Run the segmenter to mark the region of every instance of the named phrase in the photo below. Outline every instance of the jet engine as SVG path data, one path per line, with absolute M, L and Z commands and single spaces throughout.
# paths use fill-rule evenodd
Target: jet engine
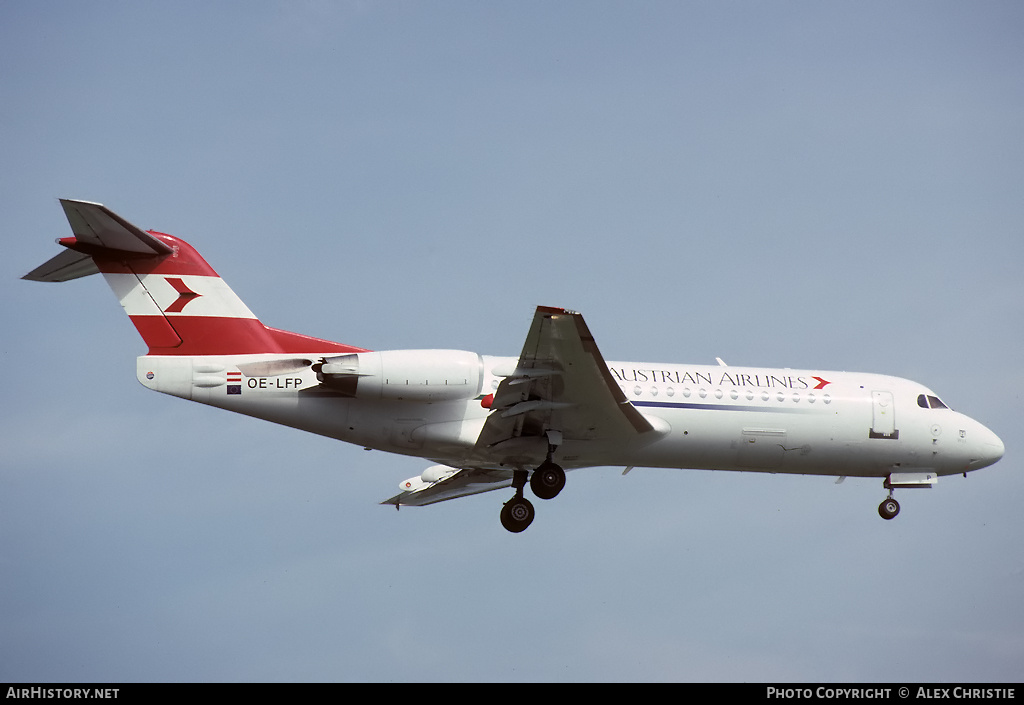
M 322 385 L 350 397 L 364 399 L 405 400 L 427 402 L 469 400 L 479 396 L 483 378 L 483 359 L 476 353 L 454 350 L 396 350 L 355 353 L 323 358 L 312 367 Z

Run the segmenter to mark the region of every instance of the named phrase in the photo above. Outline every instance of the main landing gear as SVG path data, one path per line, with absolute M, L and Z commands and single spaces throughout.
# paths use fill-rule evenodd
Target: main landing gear
M 562 442 L 562 433 L 556 430 L 548 430 L 544 433 L 547 440 L 546 458 L 531 474 L 526 470 L 520 469 L 514 470 L 512 486 L 515 490 L 515 496 L 504 504 L 500 514 L 501 523 L 509 532 L 518 533 L 524 531 L 532 522 L 535 516 L 535 511 L 531 502 L 524 497 L 524 489 L 527 483 L 528 474 L 530 487 L 535 496 L 543 500 L 553 499 L 565 487 L 566 477 L 563 468 L 553 461 L 553 455 Z
M 504 504 L 500 514 L 500 519 L 503 527 L 510 532 L 517 533 L 524 531 L 532 522 L 535 516 L 534 506 L 524 495 L 528 472 L 524 470 L 515 470 L 513 477 L 513 486 L 516 491 L 514 497 Z M 564 470 L 549 458 L 533 471 L 528 482 L 533 493 L 540 499 L 553 499 L 564 487 L 566 479 Z
M 566 478 L 564 470 L 559 466 L 550 460 L 545 460 L 533 473 L 530 479 L 530 488 L 539 499 L 553 499 L 565 486 Z
M 503 527 L 510 532 L 517 533 L 524 531 L 532 522 L 535 516 L 535 511 L 531 502 L 523 496 L 522 489 L 518 488 L 514 497 L 503 505 L 500 515 L 500 519 Z

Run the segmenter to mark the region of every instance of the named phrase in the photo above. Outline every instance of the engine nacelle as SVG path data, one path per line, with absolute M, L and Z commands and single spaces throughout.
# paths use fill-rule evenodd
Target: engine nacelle
M 474 399 L 480 394 L 484 374 L 482 358 L 476 353 L 454 350 L 396 350 L 356 353 L 324 358 L 313 367 L 321 384 L 353 398 L 403 400 L 430 402 Z

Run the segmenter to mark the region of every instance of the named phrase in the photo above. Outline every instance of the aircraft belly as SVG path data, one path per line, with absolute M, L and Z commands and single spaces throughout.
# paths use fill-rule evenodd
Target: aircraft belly
M 240 399 L 228 397 L 217 397 L 198 401 L 227 410 L 317 434 L 346 441 L 351 434 L 348 427 L 350 400 L 328 397 L 303 398 L 295 392 L 272 397 L 268 396 Z

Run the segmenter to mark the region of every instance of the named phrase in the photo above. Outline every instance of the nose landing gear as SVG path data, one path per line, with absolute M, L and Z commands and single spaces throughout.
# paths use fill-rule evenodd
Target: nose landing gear
M 878 513 L 883 519 L 890 520 L 896 517 L 900 510 L 900 504 L 892 497 L 891 490 L 890 492 L 890 496 L 881 503 L 878 508 Z
M 879 505 L 878 512 L 883 519 L 890 520 L 896 517 L 900 510 L 900 505 L 893 497 L 893 493 L 896 488 L 906 489 L 923 488 L 931 487 L 937 481 L 938 473 L 931 469 L 905 469 L 899 472 L 893 472 L 888 475 L 883 482 L 883 487 L 888 490 L 888 498 Z M 894 470 L 899 469 L 895 465 Z

